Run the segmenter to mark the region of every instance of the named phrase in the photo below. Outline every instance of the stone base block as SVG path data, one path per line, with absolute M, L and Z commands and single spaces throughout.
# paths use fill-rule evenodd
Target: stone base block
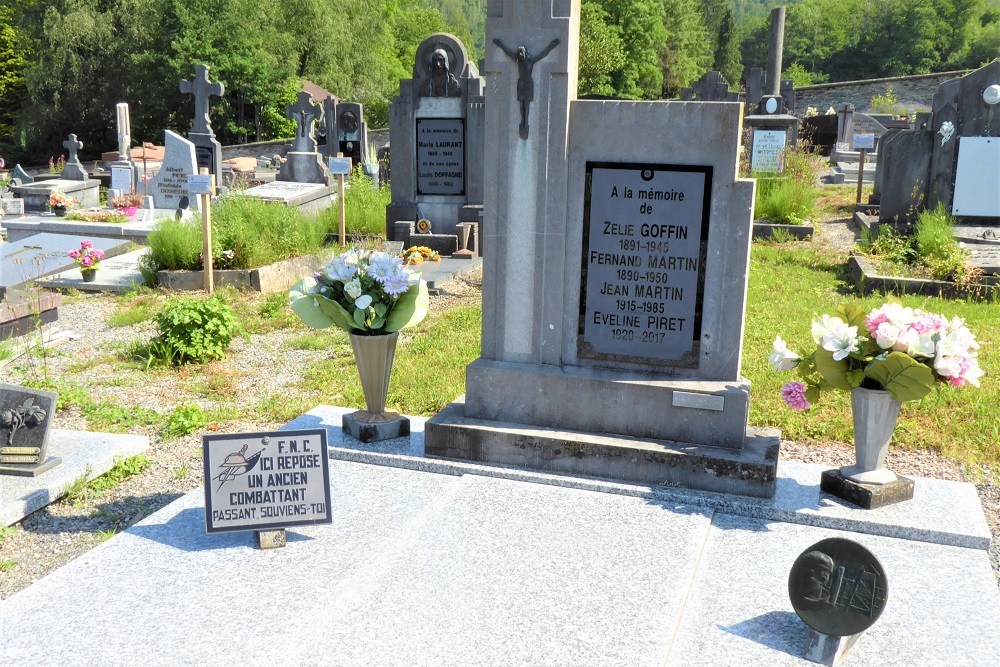
M 808 660 L 831 667 L 835 667 L 840 664 L 862 633 L 843 637 L 826 635 L 811 629 L 808 644 L 804 657 Z
M 48 324 L 58 321 L 58 308 L 61 304 L 61 295 L 44 292 L 33 294 L 29 292 L 18 290 L 6 291 L 4 287 L 0 284 L 0 341 L 6 340 L 28 334 Z
M 76 199 L 78 208 L 89 208 L 99 206 L 99 183 L 95 180 L 86 181 L 63 179 L 52 179 L 19 186 L 10 186 L 10 190 L 24 201 L 24 211 L 29 212 L 44 212 L 49 210 L 49 196 L 54 190 Z
M 767 498 L 774 496 L 780 438 L 773 430 L 766 433 L 751 428 L 746 430 L 743 451 L 688 443 L 605 435 L 465 417 L 464 402 L 456 401 L 425 423 L 425 454 L 429 457 L 466 460 L 562 474 L 580 475 L 647 485 L 677 486 L 694 489 Z
M 627 371 L 568 366 L 538 365 L 498 361 L 480 358 L 468 365 L 466 371 L 465 415 L 477 419 L 525 424 L 579 432 L 693 443 L 738 450 L 743 446 L 748 420 L 749 380 L 703 381 L 638 371 Z
M 838 469 L 833 469 L 822 472 L 820 490 L 845 500 L 863 509 L 875 509 L 912 499 L 914 494 L 914 480 L 897 475 L 896 481 L 884 485 L 860 483 L 843 476 Z
M 61 464 L 62 460 L 59 457 L 51 456 L 44 461 L 36 465 L 12 464 L 0 464 L 0 476 L 5 475 L 23 477 L 36 477 Z
M 255 531 L 259 547 L 263 549 L 284 548 L 288 542 L 285 529 L 276 529 L 278 530 Z
M 355 413 L 345 414 L 342 418 L 342 427 L 344 432 L 365 443 L 391 439 L 410 435 L 410 418 L 393 413 L 385 413 L 392 416 L 386 421 L 374 422 L 362 420 L 358 415 L 367 414 L 360 411 Z

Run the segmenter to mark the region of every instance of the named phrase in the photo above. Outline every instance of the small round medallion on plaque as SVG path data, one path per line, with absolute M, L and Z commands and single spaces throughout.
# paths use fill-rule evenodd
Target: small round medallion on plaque
M 858 543 L 843 538 L 829 538 L 816 543 L 804 551 L 795 561 L 790 572 L 788 586 L 791 603 L 798 616 L 810 627 L 818 632 L 832 636 L 847 636 L 857 634 L 867 629 L 878 619 L 884 609 L 888 594 L 886 575 L 878 559 L 869 551 Z
M 768 98 L 765 103 L 765 109 L 768 114 L 774 114 L 778 109 L 778 101 L 774 98 Z
M 417 233 L 424 234 L 430 234 L 432 231 L 432 226 L 431 221 L 425 218 L 419 219 L 416 224 L 416 229 Z

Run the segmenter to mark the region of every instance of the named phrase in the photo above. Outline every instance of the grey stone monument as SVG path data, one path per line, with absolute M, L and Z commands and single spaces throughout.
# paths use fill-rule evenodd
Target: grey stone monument
M 752 132 L 751 168 L 758 171 L 783 172 L 783 163 L 780 157 L 781 152 L 787 148 L 792 150 L 796 149 L 799 124 L 798 118 L 790 114 L 781 92 L 781 74 L 785 13 L 785 6 L 772 9 L 770 19 L 770 35 L 767 72 L 765 82 L 766 94 L 761 97 L 755 113 L 745 116 L 745 122 Z
M 739 93 L 730 91 L 729 84 L 720 71 L 710 71 L 705 74 L 689 88 L 681 89 L 680 99 L 686 101 L 741 101 Z
M 195 103 L 195 113 L 192 128 L 187 137 L 195 146 L 198 167 L 208 168 L 211 174 L 216 175 L 217 185 L 220 184 L 222 171 L 221 145 L 216 139 L 210 122 L 209 109 L 209 96 L 223 96 L 225 89 L 221 82 L 210 82 L 208 77 L 209 67 L 203 64 L 197 64 L 194 80 L 181 79 L 179 86 L 180 92 L 193 94 Z
M 89 178 L 87 172 L 79 160 L 78 151 L 83 148 L 83 143 L 77 139 L 76 134 L 70 134 L 67 139 L 62 145 L 67 149 L 69 156 L 61 174 L 61 178 L 66 180 L 87 181 Z
M 336 108 L 340 101 L 339 97 L 329 96 L 323 100 L 323 114 L 321 126 L 323 131 L 324 143 L 322 147 L 322 152 L 325 158 L 335 157 L 339 151 L 339 146 L 336 140 Z
M 176 210 L 197 209 L 199 205 L 199 198 L 188 196 L 188 176 L 198 173 L 195 144 L 169 130 L 164 130 L 164 158 L 159 171 L 148 183 L 147 192 L 153 199 L 155 208 Z
M 367 128 L 363 113 L 363 107 L 360 103 L 341 102 L 336 105 L 336 121 L 335 130 L 336 144 L 343 157 L 349 157 L 352 161 L 352 168 L 356 168 L 364 163 L 364 157 L 367 146 Z
M 46 448 L 57 397 L 54 393 L 0 383 L 0 476 L 9 475 L 35 477 L 51 469 L 61 462 L 59 458 L 46 456 Z
M 475 65 L 469 61 L 464 45 L 454 36 L 442 33 L 433 35 L 423 41 L 417 50 L 411 79 L 401 81 L 399 94 L 390 105 L 390 161 L 392 201 L 387 208 L 387 238 L 409 245 L 425 245 L 447 255 L 458 251 L 458 224 L 480 222 L 483 201 L 484 110 L 483 81 Z M 429 219 L 433 233 L 414 236 L 416 220 Z
M 286 115 L 296 121 L 296 133 L 291 150 L 286 154 L 286 161 L 282 165 L 277 176 L 277 180 L 305 183 L 329 184 L 329 175 L 317 147 L 317 143 L 313 135 L 313 125 L 323 119 L 323 106 L 313 102 L 310 94 L 304 90 L 297 93 L 297 103 L 286 105 Z
M 131 136 L 129 110 L 128 103 L 117 103 L 116 108 L 117 136 L 118 146 L 118 156 L 111 167 L 127 168 L 132 173 L 130 192 L 135 191 L 138 180 L 138 165 L 131 159 Z
M 11 177 L 11 185 L 26 185 L 34 183 L 34 178 L 29 175 L 21 166 L 20 164 L 17 164 L 12 172 Z
M 776 433 L 748 429 L 749 382 L 740 373 L 754 181 L 737 177 L 741 107 L 740 103 L 654 102 L 575 100 L 578 64 L 580 1 L 500 0 L 490 3 L 486 44 L 526 45 L 529 53 L 558 39 L 558 46 L 534 66 L 535 99 L 525 120 L 518 93 L 519 69 L 499 46 L 489 46 L 486 54 L 485 220 L 482 353 L 466 370 L 466 395 L 426 422 L 426 455 L 657 485 L 666 484 L 764 497 L 773 496 L 779 440 Z M 692 142 L 691 136 L 712 136 L 713 142 Z M 519 132 L 526 119 L 530 130 L 526 139 Z
M 931 118 L 925 129 L 901 130 L 887 140 L 883 149 L 886 153 L 878 162 L 875 180 L 880 186 L 878 196 L 880 222 L 910 223 L 923 208 L 941 206 L 961 219 L 989 226 L 1000 225 L 1000 182 L 996 177 L 1000 164 L 1000 58 L 975 71 L 939 85 L 933 99 Z

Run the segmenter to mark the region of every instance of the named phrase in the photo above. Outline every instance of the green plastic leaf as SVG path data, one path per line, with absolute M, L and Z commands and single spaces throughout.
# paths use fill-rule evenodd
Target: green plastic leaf
M 834 360 L 833 353 L 822 348 L 816 350 L 813 356 L 816 368 L 826 382 L 833 388 L 848 391 L 854 388 L 848 376 L 848 365 L 846 359 L 838 361 Z
M 842 305 L 835 310 L 835 315 L 839 317 L 843 320 L 850 326 L 857 326 L 859 334 L 867 334 L 867 327 L 865 323 L 867 317 L 868 311 L 857 305 L 848 303 Z
M 388 310 L 386 303 L 378 302 L 374 304 L 375 313 L 378 318 L 384 318 Z
M 355 308 L 353 318 L 357 326 L 356 328 L 362 329 L 362 330 L 366 328 L 365 319 L 365 311 L 359 308 Z
M 317 297 L 319 306 L 323 313 L 331 319 L 333 324 L 346 331 L 349 332 L 353 329 L 357 328 L 352 317 L 345 308 L 335 301 L 324 297 Z
M 401 295 L 395 306 L 386 319 L 385 332 L 390 333 L 418 324 L 426 316 L 429 306 L 429 297 L 426 282 L 421 279 L 418 283 L 411 285 L 407 292 Z
M 865 369 L 865 375 L 879 383 L 899 401 L 903 402 L 920 399 L 929 394 L 934 385 L 934 378 L 933 373 L 929 367 L 916 361 L 905 353 L 893 351 L 883 360 L 875 360 Z
M 806 400 L 813 404 L 817 403 L 820 399 L 821 391 L 820 387 L 818 385 L 810 384 L 806 387 L 805 396 Z
M 289 293 L 290 304 L 293 310 L 307 326 L 317 329 L 329 328 L 333 324 L 349 332 L 354 327 L 349 315 L 340 305 L 322 296 L 310 294 L 308 290 L 316 285 L 316 281 L 310 276 L 301 280 L 290 288 Z

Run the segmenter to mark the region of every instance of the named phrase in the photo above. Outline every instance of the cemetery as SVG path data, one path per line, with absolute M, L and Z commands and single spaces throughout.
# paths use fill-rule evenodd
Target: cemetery
M 92 39 L 73 26 L 113 19 L 107 8 L 65 10 L 58 43 L 32 29 L 29 9 L 0 9 L 0 47 L 11 34 L 35 44 L 39 62 L 9 61 L 23 102 L 1 113 L 0 198 L 0 664 L 269 664 L 315 664 L 1000 665 L 1000 636 L 1000 118 L 999 6 L 980 2 L 965 15 L 919 0 L 925 18 L 968 31 L 935 61 L 907 38 L 871 52 L 874 36 L 905 19 L 901 4 L 870 12 L 861 0 L 789 3 L 562 0 L 417 0 L 392 5 L 239 6 L 245 20 L 151 0 L 148 15 L 180 30 L 168 44 L 119 11 L 113 20 L 131 29 L 138 81 L 116 81 L 115 67 L 94 56 L 99 91 L 63 98 L 61 115 L 31 107 L 44 68 Z M 142 69 L 157 51 L 167 54 L 154 76 Z M 212 38 L 225 50 L 191 48 Z M 833 78 L 822 98 L 807 91 Z M 247 25 L 260 34 L 231 41 Z

